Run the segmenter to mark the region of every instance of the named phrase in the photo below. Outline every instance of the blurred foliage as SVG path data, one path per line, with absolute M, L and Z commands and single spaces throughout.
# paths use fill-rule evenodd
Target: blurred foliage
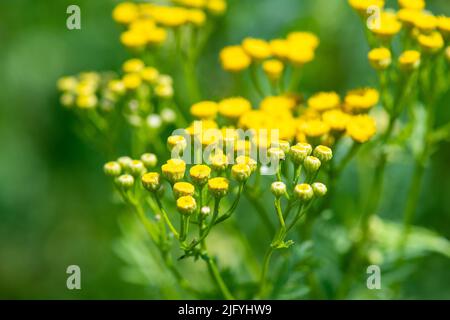
M 101 168 L 105 158 L 80 140 L 73 131 L 75 119 L 60 107 L 55 84 L 57 77 L 85 70 L 118 70 L 121 64 L 129 55 L 119 44 L 117 27 L 111 19 L 111 11 L 116 1 L 104 0 L 94 1 L 78 0 L 82 16 L 82 29 L 70 31 L 66 28 L 66 9 L 73 1 L 2 0 L 0 4 L 0 84 L 0 151 L 0 298 L 150 298 L 163 296 L 154 288 L 165 278 L 156 265 L 146 259 L 145 253 L 152 249 L 137 241 L 132 251 L 123 249 L 133 240 L 120 238 L 122 233 L 116 221 L 122 220 L 121 227 L 135 228 L 121 208 L 108 198 L 108 185 Z M 320 90 L 334 90 L 341 93 L 355 86 L 374 85 L 375 77 L 366 58 L 368 48 L 357 18 L 343 0 L 229 0 L 229 12 L 208 45 L 199 67 L 205 98 L 221 98 L 231 93 L 228 75 L 219 68 L 218 52 L 225 45 L 238 43 L 245 35 L 269 38 L 285 34 L 291 29 L 302 29 L 315 32 L 321 40 L 316 61 L 307 67 L 301 87 L 308 93 Z M 402 298 L 450 298 L 450 285 L 448 281 L 449 259 L 437 254 L 427 255 L 427 259 L 420 259 L 423 243 L 429 243 L 438 252 L 444 250 L 448 258 L 448 245 L 434 239 L 430 233 L 419 228 L 413 232 L 418 247 L 407 248 L 415 258 L 411 264 L 396 268 L 389 273 L 395 279 L 395 272 L 408 272 L 408 281 L 402 285 Z M 306 279 L 299 260 L 311 258 L 311 250 L 319 250 L 322 260 L 318 270 L 338 282 L 336 251 L 330 247 L 345 248 L 347 239 L 342 230 L 324 214 L 316 224 L 314 240 L 320 245 L 313 247 L 306 243 L 296 247 L 292 258 L 278 263 L 277 270 L 297 270 L 295 279 L 279 279 L 279 283 L 287 283 L 284 288 L 274 288 L 278 298 L 304 298 L 306 287 L 294 285 L 315 279 Z M 432 230 L 448 239 L 450 235 L 450 169 L 450 146 L 447 141 L 434 156 L 427 172 L 415 224 Z M 402 158 L 390 166 L 381 217 L 399 221 L 411 168 L 411 159 Z M 356 204 L 352 207 L 358 192 L 364 185 L 364 179 L 357 184 L 353 178 L 359 168 L 355 162 L 345 173 L 336 197 L 341 204 L 338 214 L 344 221 L 354 220 Z M 249 210 L 241 209 L 235 220 L 252 242 L 261 243 L 255 250 L 262 255 L 270 236 L 259 229 L 256 217 L 246 214 Z M 66 287 L 66 267 L 72 264 L 80 265 L 82 272 L 82 291 L 69 291 Z M 427 5 L 436 13 L 450 14 L 449 0 L 430 0 Z M 225 267 L 234 265 L 245 248 L 236 248 L 222 259 Z M 395 236 L 396 228 L 394 224 L 384 229 L 388 234 L 379 235 L 386 246 Z M 383 298 L 361 288 L 352 295 L 356 298 Z M 448 122 L 450 114 L 449 108 L 440 108 L 439 121 Z M 215 247 L 230 248 L 218 232 Z M 322 289 L 325 297 L 333 295 L 326 282 Z M 138 271 L 126 265 L 141 265 Z M 448 106 L 448 94 L 441 103 Z M 196 274 L 197 280 L 201 282 L 202 274 Z M 143 286 L 148 281 L 153 286 Z

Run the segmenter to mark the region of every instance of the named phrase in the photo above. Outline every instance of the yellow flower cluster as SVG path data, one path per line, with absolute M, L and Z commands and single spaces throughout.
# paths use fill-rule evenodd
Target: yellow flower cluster
M 66 107 L 71 107 L 75 106 L 81 109 L 89 109 L 97 107 L 99 102 L 98 94 L 100 91 L 102 84 L 102 77 L 99 73 L 93 72 L 84 72 L 76 76 L 65 76 L 59 79 L 57 83 L 57 88 L 62 92 L 60 99 L 62 105 Z
M 176 28 L 186 25 L 192 26 L 196 28 L 201 27 L 207 22 L 208 15 L 220 15 L 224 13 L 226 9 L 226 4 L 225 0 L 178 0 L 173 2 L 177 5 L 175 6 L 160 5 L 151 3 L 143 3 L 123 2 L 119 4 L 114 8 L 112 16 L 115 21 L 127 27 L 127 30 L 122 33 L 120 39 L 122 44 L 127 47 L 135 49 L 140 49 L 151 46 L 158 45 L 164 42 L 168 38 L 167 29 Z
M 316 35 L 309 32 L 292 32 L 284 39 L 275 39 L 268 41 L 262 39 L 252 38 L 247 38 L 242 41 L 241 45 L 228 46 L 223 49 L 220 54 L 220 58 L 223 69 L 230 72 L 239 72 L 248 68 L 253 63 L 255 64 L 262 63 L 263 72 L 272 80 L 276 80 L 280 78 L 287 63 L 296 66 L 301 66 L 313 60 L 315 56 L 315 51 L 319 44 L 319 40 Z

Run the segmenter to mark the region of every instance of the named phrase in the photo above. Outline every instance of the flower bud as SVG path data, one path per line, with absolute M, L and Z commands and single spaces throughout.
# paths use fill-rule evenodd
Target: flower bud
M 178 211 L 182 214 L 185 215 L 190 215 L 195 212 L 195 211 L 197 207 L 195 199 L 191 196 L 189 195 L 187 196 L 183 196 L 177 199 L 176 203 Z
M 318 145 L 314 150 L 313 155 L 321 161 L 322 163 L 326 163 L 332 159 L 333 155 L 331 148 L 327 147 L 328 146 Z
M 142 186 L 143 185 L 145 189 L 152 192 L 157 191 L 160 187 L 160 176 L 158 173 L 154 172 L 150 172 L 145 174 L 141 177 Z
M 179 135 L 176 135 L 168 137 L 167 142 L 169 150 L 171 150 L 171 151 L 176 148 L 177 151 L 180 152 L 184 150 L 186 148 L 187 144 L 186 140 L 183 136 Z
M 115 161 L 113 161 L 106 163 L 104 166 L 104 171 L 106 175 L 112 177 L 116 177 L 120 175 L 122 171 L 122 169 L 119 163 Z
M 369 52 L 368 56 L 370 63 L 374 69 L 379 70 L 383 70 L 387 69 L 390 65 L 392 61 L 391 53 L 389 49 L 381 47 L 382 48 L 377 48 L 373 49 Z
M 421 61 L 421 55 L 419 51 L 413 50 L 409 50 L 404 52 L 403 52 L 398 59 L 399 64 L 400 68 L 404 71 L 410 71 L 418 69 L 420 65 Z
M 219 198 L 223 197 L 227 194 L 229 186 L 229 183 L 227 179 L 222 177 L 215 177 L 217 178 L 213 178 L 208 181 L 208 189 L 209 191 L 214 197 Z
M 276 147 L 272 147 L 268 149 L 268 154 L 271 159 L 281 160 L 285 160 L 285 155 L 284 151 L 280 148 Z
M 322 183 L 316 182 L 312 184 L 313 192 L 314 190 L 314 195 L 317 197 L 322 197 L 326 195 L 327 191 L 327 186 Z
M 185 162 L 179 159 L 172 159 L 162 166 L 162 172 L 165 177 L 172 183 L 174 183 L 180 180 L 184 177 L 186 167 Z
M 141 156 L 141 160 L 146 168 L 149 169 L 155 167 L 157 164 L 157 158 L 155 154 L 151 153 L 146 153 Z
M 308 184 L 297 184 L 294 189 L 294 193 L 300 200 L 304 201 L 308 201 L 312 199 L 314 195 L 314 192 L 312 187 Z
M 140 176 L 146 172 L 146 169 L 143 162 L 140 160 L 132 160 L 131 164 L 130 165 L 130 172 L 133 176 L 137 177 Z
M 209 215 L 211 210 L 210 208 L 211 207 L 205 206 L 201 208 L 200 212 L 203 216 L 207 216 Z
M 241 155 L 236 158 L 236 163 L 239 164 L 245 164 L 249 166 L 252 173 L 257 169 L 257 164 L 256 160 L 253 159 L 247 156 Z
M 309 156 L 304 160 L 303 165 L 307 173 L 315 173 L 320 169 L 321 165 L 321 161 L 316 157 L 312 156 Z
M 245 164 L 236 164 L 232 166 L 231 172 L 233 177 L 237 182 L 242 183 L 246 181 L 250 176 L 252 172 L 249 165 Z
M 118 157 L 117 161 L 120 165 L 122 168 L 122 170 L 129 171 L 131 166 L 132 159 L 131 158 L 127 156 L 124 156 L 119 158 Z
M 174 184 L 173 189 L 174 194 L 176 199 L 177 199 L 183 196 L 193 196 L 195 191 L 195 187 L 191 184 L 187 182 L 178 182 Z
M 273 182 L 271 186 L 271 191 L 273 195 L 277 198 L 279 198 L 284 195 L 286 194 L 286 185 L 285 183 L 280 181 L 275 181 L 277 182 Z
M 118 187 L 122 188 L 124 190 L 128 190 L 132 188 L 134 184 L 134 178 L 132 175 L 128 174 L 123 174 L 116 178 L 116 180 L 115 180 Z
M 290 145 L 289 141 L 285 140 L 278 140 L 280 141 L 271 144 L 271 147 L 277 147 L 281 149 L 285 154 L 289 153 L 290 149 Z
M 228 161 L 227 156 L 221 153 L 218 153 L 214 155 L 211 155 L 210 160 L 211 165 L 214 171 L 222 171 L 226 169 L 228 164 Z
M 192 180 L 195 183 L 201 186 L 205 185 L 207 182 L 209 178 L 211 173 L 211 169 L 206 165 L 196 165 L 190 168 L 190 176 Z
M 294 164 L 299 165 L 303 163 L 306 158 L 306 157 L 310 155 L 312 151 L 312 149 L 311 145 L 304 143 L 298 143 L 290 148 L 290 150 L 289 154 Z

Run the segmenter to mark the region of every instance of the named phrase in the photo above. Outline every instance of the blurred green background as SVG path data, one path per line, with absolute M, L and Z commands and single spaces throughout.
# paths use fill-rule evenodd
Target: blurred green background
M 152 298 L 152 291 L 145 286 L 128 283 L 120 276 L 125 263 L 112 251 L 112 243 L 121 235 L 117 224 L 118 208 L 110 199 L 110 185 L 102 173 L 103 156 L 79 139 L 73 129 L 76 119 L 60 106 L 55 84 L 58 77 L 86 70 L 118 70 L 128 55 L 118 42 L 119 29 L 111 19 L 111 11 L 117 1 L 103 0 L 92 1 L 40 0 L 1 0 L 0 5 L 0 173 L 0 298 L 16 299 L 129 298 Z M 366 85 L 376 85 L 376 78 L 366 59 L 368 49 L 357 17 L 344 0 L 229 0 L 229 10 L 207 47 L 200 66 L 203 91 L 208 99 L 226 96 L 230 89 L 229 78 L 219 67 L 218 52 L 225 45 L 238 43 L 244 36 L 254 36 L 268 39 L 285 35 L 289 30 L 302 29 L 317 33 L 321 40 L 317 59 L 306 68 L 302 86 L 306 93 L 322 90 L 335 90 L 342 93 L 351 88 Z M 450 235 L 450 146 L 447 142 L 434 157 L 423 187 L 416 223 L 434 230 L 448 239 Z M 450 298 L 449 261 L 440 256 L 432 255 L 425 259 L 418 260 L 416 269 L 405 285 L 405 298 Z M 387 194 L 396 196 L 385 197 L 381 215 L 394 220 L 399 219 L 410 171 L 408 159 L 390 167 Z M 82 272 L 82 290 L 69 291 L 66 287 L 66 267 L 72 264 L 80 265 Z M 80 5 L 82 29 L 70 31 L 66 27 L 66 7 L 71 4 Z M 428 0 L 428 7 L 435 13 L 450 15 L 450 2 L 446 0 Z M 350 196 L 356 192 L 351 179 L 343 179 L 342 192 Z M 440 122 L 450 120 L 450 109 L 441 109 Z

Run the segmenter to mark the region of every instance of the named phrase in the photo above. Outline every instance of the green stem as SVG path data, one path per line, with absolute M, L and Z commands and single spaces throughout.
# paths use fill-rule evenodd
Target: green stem
M 215 262 L 212 258 L 207 255 L 205 255 L 203 259 L 204 259 L 207 264 L 208 270 L 212 278 L 218 287 L 225 299 L 229 300 L 233 300 L 235 299 L 229 290 L 220 274 L 220 273 L 217 266 Z

